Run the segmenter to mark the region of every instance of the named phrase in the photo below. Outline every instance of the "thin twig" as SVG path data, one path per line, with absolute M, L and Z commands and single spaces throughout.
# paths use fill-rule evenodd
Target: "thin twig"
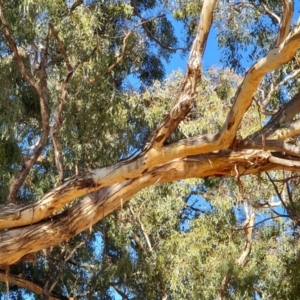
M 122 51 L 115 62 L 107 69 L 106 73 L 110 73 L 124 58 L 126 53 L 127 41 L 127 40 L 129 37 L 137 27 L 142 26 L 143 26 L 147 23 L 158 18 L 161 18 L 165 16 L 163 15 L 159 15 L 161 16 L 157 16 L 150 19 L 144 20 L 141 22 L 137 24 L 127 33 L 123 39 L 122 47 Z
M 300 71 L 300 69 L 296 69 L 298 70 L 295 70 L 278 83 L 275 87 L 273 83 L 272 82 L 270 90 L 267 96 L 262 102 L 260 106 L 262 112 L 266 114 L 269 114 L 269 111 L 266 111 L 266 107 L 269 103 L 271 100 L 272 95 L 279 90 L 279 88 L 283 85 L 289 80 L 295 77 Z M 274 113 L 273 111 L 272 114 Z
M 131 0 L 130 2 L 132 7 L 133 7 L 134 14 L 139 17 L 142 21 L 142 26 L 149 38 L 157 43 L 161 48 L 172 51 L 182 50 L 184 51 L 187 49 L 183 48 L 176 48 L 170 47 L 162 43 L 159 39 L 154 36 L 152 32 L 148 29 L 145 23 L 146 23 L 151 19 L 146 19 L 142 17 L 142 16 L 139 12 L 136 5 L 136 0 Z M 158 17 L 164 17 L 165 15 L 161 16 Z
M 63 262 L 60 267 L 59 273 L 56 275 L 55 279 L 51 285 L 48 291 L 48 293 L 51 293 L 58 281 L 63 273 L 65 264 L 69 261 L 68 260 L 72 257 L 76 250 L 84 245 L 85 245 L 86 241 L 82 241 L 71 250 L 69 254 L 65 257 Z
M 129 207 L 131 213 L 135 218 L 139 224 L 142 232 L 144 236 L 150 252 L 152 253 L 153 251 L 153 249 L 148 235 L 144 227 L 142 222 L 141 221 L 140 216 L 140 212 L 136 213 L 133 210 L 130 204 Z
M 53 126 L 51 132 L 52 139 L 54 150 L 55 158 L 55 162 L 58 172 L 59 176 L 59 180 L 57 184 L 58 186 L 64 182 L 64 168 L 62 152 L 62 147 L 59 138 L 59 131 L 61 130 L 63 123 L 63 117 L 62 117 L 64 105 L 68 102 L 66 101 L 67 93 L 67 88 L 70 81 L 76 70 L 82 63 L 90 58 L 95 52 L 98 47 L 98 41 L 96 47 L 92 51 L 90 55 L 88 55 L 86 59 L 81 62 L 79 62 L 74 66 L 72 66 L 71 62 L 65 47 L 62 41 L 59 36 L 59 32 L 56 30 L 51 23 L 49 26 L 56 40 L 60 50 L 63 55 L 67 68 L 67 73 L 61 85 L 61 89 L 60 100 L 57 108 L 56 115 L 56 122 Z

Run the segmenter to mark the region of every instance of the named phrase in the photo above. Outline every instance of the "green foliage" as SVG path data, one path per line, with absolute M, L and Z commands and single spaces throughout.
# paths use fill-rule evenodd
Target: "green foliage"
M 300 293 L 299 246 L 300 191 L 297 174 L 270 172 L 273 185 L 266 174 L 240 177 L 237 173 L 230 179 L 218 176 L 201 179 L 182 180 L 166 184 L 158 184 L 143 190 L 126 205 L 85 232 L 62 244 L 39 253 L 36 263 L 24 263 L 11 266 L 10 273 L 23 275 L 26 279 L 43 287 L 52 287 L 57 295 L 82 299 L 115 299 L 117 294 L 129 299 L 216 299 L 226 278 L 227 282 L 224 293 L 226 299 L 260 299 L 259 290 L 268 299 L 296 299 Z M 165 78 L 164 63 L 168 61 L 180 43 L 176 37 L 171 15 L 183 25 L 183 48 L 188 48 L 194 36 L 202 1 L 85 1 L 73 10 L 62 0 L 20 1 L 2 1 L 3 9 L 26 72 L 39 82 L 39 67 L 41 56 L 41 47 L 48 43 L 47 78 L 47 93 L 51 127 L 55 123 L 58 105 L 61 99 L 61 86 L 68 73 L 68 63 L 76 69 L 68 81 L 66 102 L 63 109 L 63 124 L 59 133 L 66 178 L 97 167 L 109 165 L 142 150 L 150 135 L 176 102 L 176 92 L 183 76 L 181 72 L 174 72 Z M 213 67 L 205 71 L 197 87 L 198 94 L 194 106 L 169 140 L 176 141 L 184 137 L 217 132 L 221 127 L 231 107 L 245 67 L 241 61 L 252 62 L 263 55 L 271 46 L 279 26 L 262 11 L 262 4 L 267 4 L 270 9 L 280 15 L 282 1 L 250 1 L 232 6 L 232 1 L 219 1 L 214 24 L 223 57 L 224 68 Z M 23 77 L 2 34 L 0 38 L 0 170 L 1 204 L 5 203 L 10 185 L 39 140 L 41 133 L 41 115 L 38 94 Z M 39 160 L 31 170 L 20 190 L 18 197 L 18 204 L 30 204 L 55 187 L 58 178 L 51 136 Z M 257 225 L 253 231 L 253 245 L 244 265 L 236 264 L 244 248 L 245 236 L 241 223 L 246 219 L 245 207 L 255 207 Z M 255 100 L 243 118 L 239 135 L 245 137 L 260 129 L 269 119 L 261 114 Z M 298 91 L 299 76 L 295 76 L 273 94 L 266 109 L 276 109 Z M 263 80 L 260 88 L 266 94 L 297 67 L 298 62 L 296 58 Z M 287 180 L 293 197 L 287 200 L 283 209 L 267 211 L 259 207 L 274 196 L 283 198 Z M 27 290 L 10 286 L 11 299 L 42 298 Z M 48 32 L 50 22 L 57 33 L 57 38 Z M 4 284 L 0 286 L 0 295 L 4 297 L 7 289 Z M 131 86 L 134 79 L 139 81 L 139 87 Z M 280 193 L 274 193 L 274 184 Z M 68 54 L 67 63 L 63 49 Z

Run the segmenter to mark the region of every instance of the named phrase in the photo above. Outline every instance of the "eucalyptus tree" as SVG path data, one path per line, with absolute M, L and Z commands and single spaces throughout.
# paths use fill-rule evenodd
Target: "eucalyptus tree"
M 298 236 L 299 216 L 299 124 L 299 59 L 300 37 L 299 13 L 291 0 L 238 2 L 226 0 L 182 1 L 23 1 L 0 1 L 1 44 L 1 109 L 0 166 L 1 170 L 0 249 L 0 280 L 4 282 L 0 290 L 12 298 L 24 298 L 26 293 L 47 299 L 114 299 L 118 293 L 124 299 L 249 299 L 253 298 L 296 299 L 300 289 L 298 268 L 299 256 Z M 204 50 L 211 51 L 207 39 L 212 25 L 216 33 L 224 64 L 222 68 L 202 69 Z M 163 66 L 177 50 L 189 54 L 185 73 L 175 72 L 166 78 Z M 173 24 L 181 21 L 184 39 L 176 37 Z M 131 83 L 139 81 L 137 89 Z

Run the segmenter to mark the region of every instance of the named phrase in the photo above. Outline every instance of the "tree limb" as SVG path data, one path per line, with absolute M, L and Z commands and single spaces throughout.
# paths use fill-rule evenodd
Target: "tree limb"
M 13 284 L 23 288 L 25 288 L 29 290 L 38 295 L 43 295 L 43 288 L 38 284 L 32 282 L 32 281 L 25 278 L 21 275 L 16 275 L 8 274 L 8 276 L 2 271 L 0 269 L 0 281 L 3 281 L 8 280 L 10 284 Z M 49 296 L 49 300 L 66 300 L 70 298 L 62 296 L 57 296 L 54 294 L 50 294 Z
M 159 182 L 167 182 L 180 179 L 189 178 L 205 177 L 213 175 L 228 176 L 235 176 L 236 172 L 236 165 L 240 175 L 253 174 L 265 171 L 282 169 L 282 160 L 270 163 L 270 153 L 262 151 L 249 150 L 242 153 L 226 151 L 221 154 L 215 154 L 192 156 L 179 160 L 175 160 L 167 164 L 155 168 L 150 172 L 133 180 L 124 180 L 123 182 L 103 188 L 97 192 L 91 194 L 78 204 L 60 214 L 54 215 L 49 219 L 35 224 L 31 223 L 31 218 L 27 219 L 27 223 L 22 220 L 23 227 L 17 227 L 20 221 L 13 217 L 10 222 L 8 217 L 1 220 L 0 228 L 12 228 L 3 232 L 0 237 L 0 265 L 5 265 L 15 263 L 23 256 L 28 253 L 36 252 L 40 250 L 60 243 L 67 240 L 86 229 L 106 216 L 113 211 L 120 207 L 139 191 L 144 188 Z M 26 215 L 33 217 L 34 205 L 27 207 Z M 285 166 L 284 170 L 297 170 L 299 166 Z M 13 216 L 20 216 L 22 212 L 15 209 Z M 60 202 L 60 194 L 56 199 L 52 199 L 55 203 Z
M 250 215 L 250 217 L 248 214 L 247 218 L 244 223 L 244 230 L 246 238 L 244 249 L 241 255 L 237 261 L 237 264 L 241 266 L 243 266 L 245 262 L 245 260 L 250 253 L 252 245 L 252 234 L 255 217 L 255 214 L 253 210 Z
M 11 185 L 9 190 L 8 203 L 12 203 L 16 202 L 16 198 L 19 188 L 20 188 L 33 165 L 41 154 L 45 146 L 46 146 L 50 128 L 49 125 L 49 116 L 47 98 L 47 83 L 46 76 L 47 54 L 47 48 L 41 50 L 40 77 L 40 84 L 38 85 L 34 78 L 31 74 L 27 72 L 19 54 L 17 48 L 15 41 L 12 37 L 5 17 L 3 11 L 1 4 L 0 5 L 0 19 L 2 26 L 2 31 L 5 37 L 7 43 L 13 54 L 20 71 L 22 75 L 25 79 L 30 85 L 37 93 L 39 97 L 42 123 L 42 128 L 41 137 L 38 144 L 35 149 L 31 157 L 27 160 L 25 162 L 22 169 Z M 49 36 L 48 34 L 46 40 L 48 41 Z
M 283 15 L 280 21 L 280 28 L 275 45 L 275 47 L 279 46 L 280 44 L 284 42 L 289 32 L 292 19 L 294 10 L 294 5 L 293 0 L 282 0 L 283 6 Z
M 175 106 L 171 110 L 169 114 L 154 133 L 152 139 L 147 148 L 148 150 L 150 147 L 158 149 L 162 147 L 165 142 L 173 132 L 180 122 L 186 115 L 189 111 L 197 95 L 196 90 L 197 85 L 201 79 L 202 72 L 201 67 L 201 62 L 204 52 L 213 16 L 213 11 L 217 0 L 205 0 L 203 3 L 201 14 L 196 37 L 195 38 L 191 49 L 186 72 L 183 81 L 179 90 Z

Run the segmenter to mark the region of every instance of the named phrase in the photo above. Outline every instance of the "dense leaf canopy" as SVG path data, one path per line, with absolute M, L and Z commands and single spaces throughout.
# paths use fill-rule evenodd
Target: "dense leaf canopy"
M 131 1 L 81 0 L 74 1 L 52 0 L 0 1 L 0 241 L 0 298 L 15 299 L 281 299 L 299 299 L 300 291 L 300 176 L 300 89 L 300 4 L 291 0 L 252 0 L 244 1 L 222 0 Z M 166 74 L 165 68 L 172 60 L 174 53 L 186 62 L 186 70 Z M 201 67 L 204 53 L 221 53 L 222 59 L 207 68 Z M 212 49 L 208 35 L 211 30 L 217 39 L 218 49 Z

